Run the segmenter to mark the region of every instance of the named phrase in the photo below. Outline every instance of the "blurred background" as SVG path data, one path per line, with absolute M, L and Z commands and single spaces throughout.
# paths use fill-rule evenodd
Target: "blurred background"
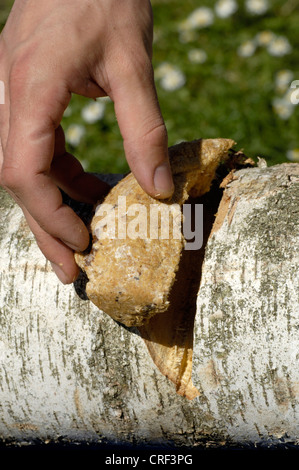
M 234 139 L 237 143 L 236 149 L 242 149 L 246 155 L 256 160 L 258 156 L 266 159 L 268 165 L 290 161 L 299 161 L 299 105 L 293 102 L 299 100 L 299 0 L 152 0 L 154 19 L 154 48 L 153 63 L 159 100 L 168 131 L 169 145 L 185 140 L 222 137 Z M 121 173 L 128 170 L 121 138 L 115 116 L 113 104 L 109 98 L 101 98 L 94 101 L 74 95 L 63 117 L 63 125 L 69 150 L 75 154 L 86 170 L 102 173 Z M 4 25 L 13 2 L 9 0 L 0 0 L 0 28 Z M 298 83 L 295 89 L 290 86 L 296 79 Z

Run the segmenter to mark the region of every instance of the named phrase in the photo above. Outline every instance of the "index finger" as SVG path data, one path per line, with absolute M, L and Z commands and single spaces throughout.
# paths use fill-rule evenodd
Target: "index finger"
M 174 188 L 168 153 L 168 141 L 166 127 L 161 112 L 156 91 L 152 66 L 148 54 L 142 54 L 138 61 L 129 56 L 128 63 L 123 62 L 120 72 L 113 75 L 111 86 L 117 119 L 124 142 L 124 147 L 127 160 L 136 178 L 145 191 L 153 197 L 167 198 L 172 195 Z

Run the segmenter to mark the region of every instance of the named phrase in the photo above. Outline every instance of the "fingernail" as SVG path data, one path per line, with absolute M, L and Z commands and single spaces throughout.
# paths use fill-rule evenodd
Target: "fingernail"
M 58 278 L 63 284 L 67 284 L 70 282 L 68 277 L 64 272 L 62 268 L 62 264 L 60 265 L 59 265 L 55 263 L 51 262 L 51 265 L 54 272 Z
M 173 193 L 174 189 L 174 183 L 173 185 L 172 175 L 170 167 L 168 163 L 165 163 L 156 168 L 154 178 L 154 184 L 156 192 L 156 197 L 161 198 L 166 198 L 170 197 Z

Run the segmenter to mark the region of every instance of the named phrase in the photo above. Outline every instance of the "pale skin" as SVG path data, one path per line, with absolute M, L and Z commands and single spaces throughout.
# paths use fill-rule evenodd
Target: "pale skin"
M 19 204 L 42 252 L 51 263 L 54 271 L 63 283 L 71 283 L 77 278 L 79 270 L 74 260 L 74 250 L 84 250 L 89 244 L 88 230 L 76 214 L 64 204 L 58 186 L 72 197 L 83 202 L 94 203 L 108 189 L 97 178 L 84 172 L 78 160 L 66 151 L 61 119 L 73 93 L 91 98 L 109 96 L 113 101 L 128 163 L 139 183 L 148 194 L 160 198 L 170 197 L 174 189 L 169 164 L 167 148 L 167 134 L 159 106 L 155 87 L 151 60 L 152 48 L 152 14 L 150 2 L 146 0 L 16 0 L 0 38 L 0 78 L 5 84 L 5 104 L 0 106 L 0 183 Z

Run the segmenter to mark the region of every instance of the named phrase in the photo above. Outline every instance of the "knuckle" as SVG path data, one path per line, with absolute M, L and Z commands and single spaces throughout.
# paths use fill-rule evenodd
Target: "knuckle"
M 10 190 L 13 192 L 17 192 L 17 191 L 22 185 L 22 179 L 20 173 L 15 168 L 7 166 L 4 164 L 2 167 L 0 175 L 0 182 L 1 186 Z
M 149 57 L 146 53 L 140 53 L 134 55 L 129 62 L 131 67 L 130 71 L 133 73 L 133 72 L 138 75 L 141 79 L 146 79 L 144 80 L 148 81 L 149 77 L 151 81 L 153 78 L 153 69 L 151 61 Z
M 11 92 L 15 90 L 16 88 L 19 89 L 24 83 L 24 79 L 25 63 L 23 67 L 22 59 L 18 58 L 16 59 L 15 59 L 11 65 L 10 69 L 9 78 L 9 87 Z
M 132 77 L 137 77 L 141 81 L 148 81 L 149 77 L 152 81 L 153 74 L 153 70 L 151 61 L 149 55 L 144 51 L 140 50 L 136 51 L 135 49 L 129 47 L 125 50 L 120 48 L 117 55 L 116 60 L 111 62 L 112 66 L 117 68 L 112 71 L 116 73 L 111 74 L 117 77 L 121 75 L 121 79 L 125 81 L 131 81 Z
M 16 89 L 16 92 L 21 91 L 32 82 L 34 78 L 34 74 L 32 73 L 34 69 L 34 51 L 32 51 L 31 47 L 25 46 L 21 47 L 20 45 L 19 49 L 15 50 L 12 57 L 10 62 L 9 73 L 9 84 L 10 92 L 13 93 Z M 29 80 L 30 75 L 31 79 Z
M 159 116 L 155 118 L 150 119 L 146 122 L 144 126 L 142 139 L 147 143 L 153 146 L 162 146 L 167 145 L 167 140 L 168 140 L 166 127 L 162 119 Z

